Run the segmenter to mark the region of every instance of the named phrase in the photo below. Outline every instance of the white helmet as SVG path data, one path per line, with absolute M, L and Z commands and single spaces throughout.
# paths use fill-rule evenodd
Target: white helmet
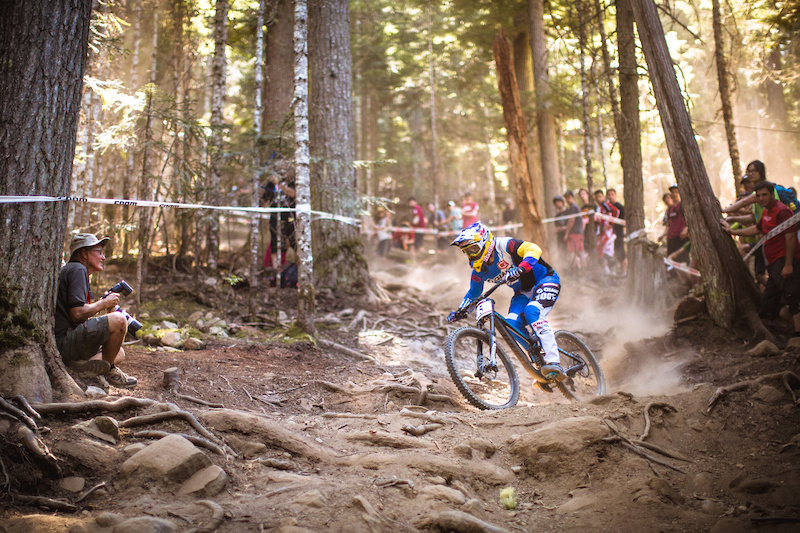
M 459 247 L 467 257 L 470 264 L 476 271 L 480 271 L 483 264 L 489 260 L 493 255 L 495 244 L 495 240 L 491 232 L 482 222 L 478 221 L 465 228 L 454 240 L 451 244 Z

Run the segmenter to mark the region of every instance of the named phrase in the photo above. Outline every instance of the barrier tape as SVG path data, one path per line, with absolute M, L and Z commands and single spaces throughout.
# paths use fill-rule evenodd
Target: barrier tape
M 777 226 L 756 243 L 744 257 L 744 261 L 747 261 L 755 251 L 759 249 L 764 243 L 798 222 L 800 219 L 800 210 L 785 221 Z
M 664 262 L 672 268 L 686 272 L 697 277 L 702 277 L 699 271 L 685 265 L 681 263 L 676 262 L 668 258 L 664 258 Z
M 71 201 L 111 205 L 146 207 L 163 207 L 185 209 L 199 209 L 223 211 L 237 213 L 247 213 L 266 214 L 288 212 L 310 213 L 316 216 L 316 220 L 329 219 L 353 225 L 359 225 L 359 220 L 352 218 L 319 211 L 312 210 L 310 204 L 300 204 L 297 208 L 229 206 L 219 206 L 204 204 L 198 204 L 150 201 L 131 199 L 118 199 L 88 198 L 72 196 L 57 197 L 41 196 L 0 196 L 0 203 L 19 203 Z

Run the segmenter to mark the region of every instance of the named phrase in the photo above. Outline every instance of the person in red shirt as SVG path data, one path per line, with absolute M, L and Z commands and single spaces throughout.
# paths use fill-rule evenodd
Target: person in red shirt
M 412 211 L 411 218 L 411 227 L 417 229 L 422 229 L 426 228 L 426 218 L 422 207 L 417 202 L 413 197 L 409 199 L 408 204 Z M 422 247 L 425 235 L 423 232 L 414 232 L 414 249 L 418 250 Z
M 688 240 L 688 227 L 683 212 L 679 190 L 677 185 L 672 185 L 669 189 L 673 204 L 668 207 L 665 215 L 667 222 L 667 254 L 670 255 L 684 246 Z
M 775 301 L 772 295 L 780 294 L 780 316 L 792 325 L 795 336 L 800 336 L 800 248 L 798 244 L 796 224 L 792 224 L 784 230 L 768 239 L 763 245 L 769 277 L 762 299 L 762 303 Z M 794 215 L 786 205 L 775 199 L 774 186 L 771 182 L 762 181 L 755 185 L 756 202 L 764 209 L 760 220 L 756 225 L 741 229 L 733 230 L 725 220 L 723 226 L 730 235 L 754 236 L 762 233 L 767 234 Z M 770 310 L 761 309 L 760 314 Z
M 462 220 L 463 228 L 465 229 L 478 221 L 479 217 L 478 215 L 479 207 L 478 203 L 473 200 L 473 196 L 471 192 L 468 191 L 464 194 L 461 208 L 462 214 Z

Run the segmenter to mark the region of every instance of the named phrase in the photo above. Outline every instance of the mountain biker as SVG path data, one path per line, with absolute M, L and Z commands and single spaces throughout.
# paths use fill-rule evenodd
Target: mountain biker
M 555 303 L 560 291 L 560 280 L 553 267 L 541 259 L 542 249 L 534 243 L 508 237 L 496 238 L 482 222 L 478 221 L 464 229 L 451 244 L 459 247 L 466 256 L 473 269 L 469 289 L 457 311 L 448 314 L 448 322 L 454 322 L 462 312 L 482 294 L 484 282 L 507 282 L 514 291 L 506 320 L 520 331 L 525 331 L 526 323 L 531 325 L 540 340 L 544 353 L 544 363 L 540 371 L 546 378 L 561 381 L 567 377 L 561 366 L 555 336 L 546 318 Z

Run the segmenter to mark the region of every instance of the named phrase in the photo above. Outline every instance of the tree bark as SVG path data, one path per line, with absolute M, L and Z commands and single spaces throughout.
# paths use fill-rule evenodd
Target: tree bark
M 0 195 L 29 195 L 66 196 L 69 192 L 89 34 L 91 0 L 73 0 L 49 3 L 9 0 L 0 3 Z M 33 402 L 52 401 L 54 389 L 57 394 L 80 391 L 64 369 L 53 338 L 55 298 L 67 217 L 67 204 L 62 202 L 44 203 L 0 204 L 0 324 L 0 395 L 6 397 L 22 394 Z
M 263 119 L 263 126 L 265 130 L 274 130 L 283 134 L 283 126 L 290 116 L 294 88 L 294 51 L 292 42 L 295 24 L 294 20 L 295 10 L 292 0 L 276 0 L 271 3 L 274 7 L 274 15 L 268 27 L 265 38 L 265 74 L 264 93 L 270 97 L 265 100 Z
M 695 255 L 702 276 L 705 299 L 710 316 L 718 326 L 731 328 L 736 318 L 745 317 L 754 329 L 764 332 L 763 326 L 754 310 L 759 296 L 754 282 L 731 237 L 723 232 L 720 224 L 721 208 L 709 182 L 687 110 L 678 83 L 660 20 L 653 0 L 632 0 L 633 11 L 653 87 L 671 161 L 683 201 L 683 206 Z
M 592 195 L 594 187 L 593 176 L 593 167 L 591 151 L 591 129 L 589 117 L 589 103 L 588 92 L 589 92 L 586 68 L 586 37 L 585 18 L 583 0 L 577 0 L 575 7 L 577 11 L 578 19 L 578 32 L 580 56 L 581 99 L 583 112 L 583 148 L 587 188 Z
M 309 117 L 310 129 L 310 145 L 313 161 L 311 168 L 311 199 L 315 210 L 357 219 L 359 201 L 354 166 L 354 148 L 352 118 L 352 60 L 350 50 L 349 5 L 348 0 L 333 0 L 309 5 L 309 71 L 311 113 Z M 367 265 L 357 227 L 339 221 L 322 219 L 315 222 L 312 228 L 314 248 L 314 269 L 318 286 L 350 292 L 357 292 L 369 285 Z
M 224 132 L 224 119 L 223 115 L 225 99 L 226 77 L 226 59 L 228 4 L 228 0 L 216 0 L 216 5 L 214 25 L 214 36 L 215 48 L 212 65 L 211 85 L 212 89 L 211 116 L 210 120 L 211 134 L 209 142 L 209 162 L 208 201 L 210 205 L 220 205 L 221 200 L 220 191 L 222 176 Z M 206 215 L 208 221 L 207 248 L 207 265 L 214 270 L 218 266 L 220 241 L 219 214 L 216 210 Z
M 616 25 L 619 66 L 618 72 L 620 102 L 617 106 L 613 82 L 609 81 L 609 91 L 613 95 L 612 105 L 623 174 L 626 235 L 633 235 L 644 227 L 644 206 L 639 95 L 634 19 L 630 0 L 616 0 Z M 628 267 L 627 284 L 630 304 L 657 309 L 664 305 L 666 270 L 662 257 L 649 247 L 646 234 L 628 241 Z M 604 62 L 609 64 L 610 60 L 606 58 L 607 48 L 604 44 Z
M 295 60 L 294 73 L 295 170 L 296 180 L 298 283 L 298 311 L 296 323 L 301 330 L 313 335 L 315 330 L 313 312 L 315 304 L 311 217 L 310 209 L 311 204 L 308 102 L 309 102 L 308 35 L 308 8 L 306 0 L 296 0 L 294 18 L 294 44 Z
M 261 120 L 263 111 L 262 106 L 262 93 L 264 60 L 263 56 L 265 0 L 259 0 L 256 23 L 256 45 L 254 81 L 255 94 L 254 99 L 253 149 L 252 200 L 253 207 L 258 207 L 260 196 L 261 154 L 260 150 L 262 129 Z M 255 320 L 256 310 L 256 296 L 259 292 L 258 264 L 259 254 L 259 235 L 260 217 L 259 213 L 253 213 L 250 224 L 250 250 L 249 311 L 251 319 Z
M 132 37 L 131 66 L 129 84 L 131 91 L 139 91 L 139 60 L 141 37 L 141 29 L 142 13 L 141 2 L 133 0 L 128 2 L 128 14 L 132 19 Z M 125 169 L 123 173 L 123 199 L 130 198 L 130 189 L 134 183 L 135 175 L 136 146 L 135 141 L 131 141 L 132 145 L 128 147 L 125 156 Z M 122 208 L 122 215 L 124 226 L 122 242 L 122 259 L 127 259 L 129 255 L 129 250 L 132 244 L 130 237 L 131 232 L 126 229 L 130 222 L 130 207 L 125 204 Z
M 532 54 L 534 79 L 536 98 L 537 120 L 542 173 L 546 198 L 551 198 L 558 193 L 561 187 L 562 179 L 559 167 L 558 148 L 555 117 L 552 112 L 551 90 L 549 74 L 549 62 L 544 22 L 544 13 L 543 0 L 528 0 L 528 8 L 530 31 L 530 45 Z
M 537 181 L 541 184 L 541 176 L 531 176 L 527 156 L 527 132 L 521 108 L 518 88 L 511 55 L 511 46 L 505 31 L 502 27 L 494 39 L 493 48 L 498 80 L 498 84 L 507 134 L 510 161 L 516 178 L 517 201 L 523 225 L 524 239 L 534 241 L 545 251 L 547 246 L 547 237 L 532 183 Z
M 730 79 L 724 52 L 724 43 L 719 0 L 712 0 L 712 19 L 715 50 L 714 55 L 723 117 L 733 176 L 734 188 L 738 193 L 744 192 L 740 183 L 742 174 L 738 144 L 736 135 L 733 115 L 732 94 Z

